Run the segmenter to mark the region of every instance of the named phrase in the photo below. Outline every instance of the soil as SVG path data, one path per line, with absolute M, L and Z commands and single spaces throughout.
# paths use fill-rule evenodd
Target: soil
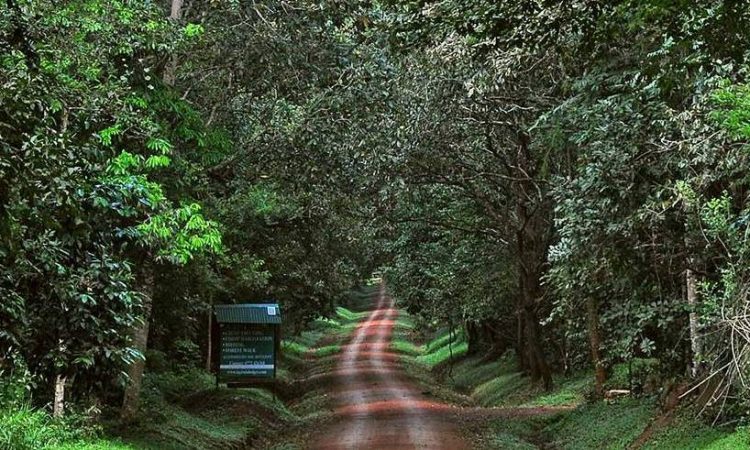
M 459 409 L 424 396 L 421 388 L 410 379 L 400 365 L 398 355 L 389 351 L 392 333 L 398 312 L 394 307 L 393 301 L 382 286 L 377 295 L 376 305 L 366 320 L 360 323 L 340 355 L 335 371 L 330 374 L 333 382 L 331 394 L 335 404 L 334 418 L 313 437 L 308 448 L 316 450 L 371 449 L 416 449 L 455 450 L 468 449 L 469 445 L 465 442 L 451 417 Z

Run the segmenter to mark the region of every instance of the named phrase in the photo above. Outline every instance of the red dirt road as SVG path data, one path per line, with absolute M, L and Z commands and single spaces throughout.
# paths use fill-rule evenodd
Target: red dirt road
M 333 423 L 315 436 L 309 448 L 316 450 L 415 449 L 446 450 L 460 450 L 468 448 L 446 413 L 453 407 L 426 398 L 400 367 L 398 355 L 389 351 L 392 332 L 398 313 L 382 285 L 377 296 L 377 304 L 366 320 L 358 325 L 349 344 L 345 346 L 340 356 L 335 374 L 335 390 L 332 394 L 337 406 Z

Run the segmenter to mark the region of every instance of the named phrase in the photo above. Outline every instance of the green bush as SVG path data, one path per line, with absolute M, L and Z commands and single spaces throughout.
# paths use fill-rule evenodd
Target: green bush
M 0 370 L 0 408 L 9 408 L 14 405 L 19 405 L 25 403 L 28 394 L 34 385 L 34 383 L 28 371 L 19 365 L 14 371 L 8 372 Z
M 637 393 L 650 393 L 654 390 L 654 386 L 659 384 L 659 360 L 652 358 L 634 358 L 630 361 L 625 363 L 616 364 L 613 368 L 606 386 L 613 388 L 632 388 Z

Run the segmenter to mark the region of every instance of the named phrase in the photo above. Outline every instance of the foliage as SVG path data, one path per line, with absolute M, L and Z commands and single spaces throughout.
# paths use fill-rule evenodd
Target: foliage
M 73 384 L 67 395 L 76 402 L 116 402 L 123 364 L 145 354 L 157 355 L 148 367 L 189 369 L 204 365 L 211 305 L 271 299 L 281 302 L 286 327 L 301 340 L 286 346 L 295 360 L 312 345 L 302 332 L 310 324 L 333 333 L 341 332 L 360 316 L 336 306 L 364 302 L 347 293 L 381 270 L 399 303 L 423 324 L 457 331 L 455 349 L 444 341 L 425 347 L 417 358 L 431 366 L 448 360 L 451 352 L 497 358 L 511 352 L 523 374 L 546 390 L 594 367 L 597 388 L 622 384 L 628 366 L 628 384 L 656 390 L 684 377 L 714 387 L 711 414 L 740 418 L 747 406 L 748 342 L 748 148 L 750 144 L 749 9 L 739 1 L 588 0 L 317 2 L 178 2 L 170 20 L 164 4 L 123 0 L 6 0 L 0 14 L 0 379 L 18 378 L 35 405 L 48 403 L 56 376 Z M 133 349 L 129 330 L 148 325 L 150 349 Z M 575 401 L 583 384 L 571 384 L 567 393 L 547 397 L 539 403 Z M 488 392 L 498 392 L 521 375 L 497 381 L 479 370 Z M 401 339 L 394 346 L 406 354 L 421 352 Z M 316 351 L 327 356 L 339 350 L 332 344 Z M 21 394 L 1 392 L 6 403 Z
M 746 307 L 745 286 L 747 87 L 748 11 L 734 2 L 471 2 L 388 2 L 379 24 L 389 36 L 404 75 L 391 85 L 395 102 L 392 120 L 403 125 L 383 150 L 400 164 L 386 191 L 393 205 L 387 226 L 393 260 L 387 272 L 397 294 L 413 311 L 446 323 L 463 323 L 472 348 L 480 344 L 501 354 L 511 347 L 526 372 L 550 385 L 547 365 L 567 373 L 593 363 L 604 376 L 620 363 L 653 359 L 649 384 L 685 375 L 685 367 L 713 367 L 707 374 L 723 379 L 715 396 L 744 394 L 746 328 L 738 309 Z M 699 291 L 697 305 L 689 305 L 686 291 Z M 698 281 L 688 279 L 687 271 L 697 274 Z
M 0 90 L 2 134 L 2 158 L 0 182 L 0 247 L 3 297 L 11 298 L 11 303 L 2 302 L 3 354 L 18 359 L 34 374 L 48 379 L 54 373 L 70 376 L 85 372 L 84 387 L 102 383 L 130 353 L 126 330 L 133 326 L 141 300 L 133 285 L 133 260 L 127 257 L 128 247 L 142 242 L 129 231 L 153 213 L 170 209 L 159 184 L 144 174 L 135 173 L 137 162 L 150 156 L 149 137 L 159 132 L 153 116 L 139 101 L 144 92 L 155 89 L 149 74 L 157 63 L 156 52 L 171 48 L 169 24 L 149 5 L 132 6 L 127 2 L 104 3 L 95 0 L 71 2 L 62 7 L 53 2 L 10 2 L 2 11 L 3 56 L 0 70 L 4 81 Z

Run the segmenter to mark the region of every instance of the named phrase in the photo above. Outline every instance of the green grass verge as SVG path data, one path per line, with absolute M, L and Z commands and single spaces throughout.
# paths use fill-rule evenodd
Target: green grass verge
M 462 331 L 451 333 L 447 330 L 437 334 L 436 338 L 426 343 L 423 347 L 423 349 L 416 359 L 420 363 L 430 368 L 434 368 L 438 366 L 461 357 L 466 354 L 468 348 L 468 344 Z
M 541 443 L 540 438 L 543 429 L 558 418 L 556 416 L 533 416 L 529 417 L 511 417 L 494 419 L 488 425 L 484 432 L 475 438 L 476 448 L 491 450 L 525 450 L 538 449 Z
M 52 419 L 45 411 L 32 408 L 23 404 L 4 405 L 0 411 L 0 450 L 66 450 L 71 449 L 94 450 L 131 450 L 131 447 L 117 440 L 108 440 L 95 436 L 96 430 L 79 426 L 68 418 L 61 420 Z
M 288 337 L 282 341 L 282 348 L 280 370 L 276 373 L 281 380 L 291 380 L 295 371 L 303 370 L 310 362 L 305 359 L 311 356 L 322 358 L 332 356 L 342 351 L 340 342 L 354 329 L 359 321 L 366 317 L 367 312 L 355 312 L 343 307 L 337 307 L 335 316 L 331 318 L 317 318 L 310 325 L 307 330 L 297 336 Z
M 750 427 L 741 427 L 735 430 L 711 427 L 695 419 L 694 415 L 685 414 L 678 417 L 664 428 L 656 431 L 648 443 L 644 446 L 644 450 L 676 449 L 685 450 L 730 450 L 750 448 Z
M 462 333 L 455 334 L 452 342 L 448 330 L 442 330 L 421 346 L 417 344 L 420 338 L 408 316 L 402 314 L 394 331 L 392 350 L 402 354 L 408 371 L 425 385 L 430 385 L 432 394 L 449 401 L 466 404 L 457 392 L 470 396 L 473 404 L 489 407 L 548 407 L 571 406 L 572 410 L 536 416 L 507 417 L 490 420 L 484 427 L 470 429 L 475 448 L 490 449 L 528 450 L 539 448 L 553 448 L 562 450 L 615 449 L 626 449 L 636 440 L 659 413 L 654 399 L 648 398 L 635 399 L 629 398 L 610 403 L 603 402 L 589 403 L 585 399 L 593 387 L 593 375 L 589 370 L 566 376 L 556 376 L 554 390 L 546 392 L 517 370 L 517 365 L 512 355 L 492 360 L 479 357 L 465 357 L 466 343 Z M 656 430 L 643 448 L 650 450 L 729 450 L 750 448 L 750 427 L 731 430 L 711 427 L 688 415 L 679 417 L 662 429 Z M 630 364 L 616 367 L 608 386 L 619 387 L 627 386 L 627 371 L 632 371 L 645 379 L 654 361 L 638 360 Z M 434 384 L 434 376 L 424 372 L 439 368 L 443 383 L 440 387 Z M 450 361 L 449 341 L 452 345 L 454 359 Z
M 69 443 L 51 447 L 47 447 L 51 450 L 136 450 L 131 446 L 115 440 L 108 440 L 100 439 L 92 442 L 87 442 L 81 441 L 74 443 Z
M 118 432 L 125 442 L 139 449 L 202 449 L 239 447 L 250 436 L 262 434 L 264 430 L 296 422 L 299 418 L 265 389 L 216 389 L 212 375 L 199 371 L 180 373 L 147 374 L 144 381 L 143 412 L 138 423 Z
M 458 391 L 471 396 L 479 406 L 512 406 L 527 407 L 550 406 L 574 406 L 583 403 L 587 394 L 591 388 L 592 376 L 586 371 L 566 377 L 560 376 L 555 377 L 555 389 L 548 393 L 517 370 L 516 362 L 512 356 L 506 356 L 498 359 L 487 361 L 480 357 L 471 357 L 461 358 L 453 362 L 450 371 L 450 376 L 444 381 Z M 446 361 L 445 352 L 445 339 L 432 341 L 426 348 L 433 348 L 431 356 L 420 358 L 423 360 L 428 358 L 442 362 Z M 464 343 L 459 341 L 457 347 L 462 352 Z
M 406 338 L 400 337 L 396 338 L 395 336 L 391 343 L 391 349 L 395 352 L 403 354 L 409 356 L 416 356 L 420 355 L 422 351 L 420 347 L 411 341 Z
M 613 404 L 602 402 L 584 405 L 568 413 L 561 416 L 560 420 L 544 429 L 545 433 L 556 448 L 573 450 L 584 449 L 624 449 L 640 435 L 656 412 L 653 402 L 636 399 L 624 399 Z
M 163 449 L 167 450 L 225 448 L 240 447 L 254 435 L 265 439 L 274 431 L 300 425 L 303 421 L 313 419 L 325 411 L 328 399 L 318 391 L 311 391 L 296 402 L 293 411 L 265 389 L 215 389 L 213 376 L 203 373 L 179 376 L 167 373 L 163 374 L 149 374 L 144 388 L 145 400 L 143 417 L 138 426 L 124 431 L 120 429 L 120 434 L 126 442 L 138 449 Z M 315 357 L 315 365 L 328 360 L 333 361 L 330 357 L 341 351 L 341 342 L 365 315 L 339 306 L 333 318 L 317 318 L 301 335 L 288 337 L 283 340 L 278 377 L 281 381 L 291 381 L 310 367 Z

